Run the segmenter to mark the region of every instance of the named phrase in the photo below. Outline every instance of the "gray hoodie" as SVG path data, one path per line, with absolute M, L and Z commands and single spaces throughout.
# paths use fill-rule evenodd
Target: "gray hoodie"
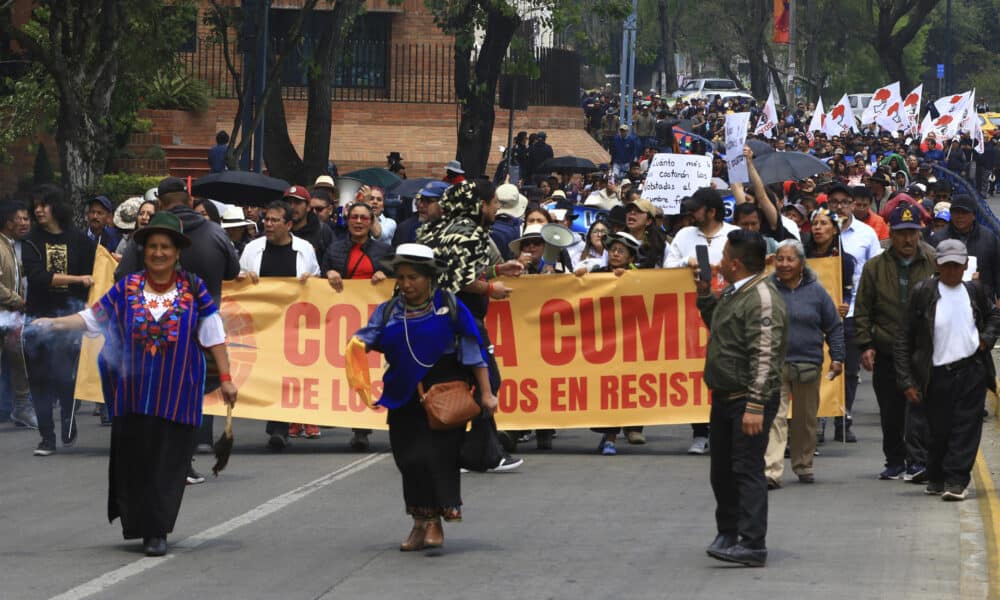
M 843 363 L 845 359 L 845 343 L 842 322 L 832 299 L 819 282 L 814 272 L 806 266 L 803 273 L 803 279 L 797 288 L 791 289 L 784 285 L 775 274 L 771 276 L 772 281 L 785 303 L 788 319 L 788 342 L 785 358 L 786 362 L 797 362 L 821 365 L 823 361 L 824 338 L 830 348 L 831 360 Z
M 225 232 L 219 225 L 205 218 L 187 206 L 179 205 L 167 209 L 180 219 L 185 233 L 191 240 L 191 246 L 182 250 L 180 262 L 184 269 L 195 274 L 203 280 L 214 302 L 219 305 L 221 301 L 221 287 L 223 280 L 233 280 L 239 273 L 239 262 L 234 246 Z M 142 249 L 134 240 L 130 240 L 115 273 L 115 279 L 120 280 L 129 274 L 143 269 Z

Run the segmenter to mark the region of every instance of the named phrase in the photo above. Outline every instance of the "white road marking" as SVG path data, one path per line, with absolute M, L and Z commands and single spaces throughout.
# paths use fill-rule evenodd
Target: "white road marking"
M 129 578 L 161 565 L 178 556 L 191 551 L 208 542 L 219 538 L 241 527 L 256 522 L 296 502 L 329 485 L 367 468 L 383 460 L 389 454 L 377 453 L 357 460 L 335 471 L 271 499 L 239 516 L 171 545 L 169 553 L 163 557 L 145 557 L 108 572 L 52 598 L 52 600 L 80 600 L 101 592 Z

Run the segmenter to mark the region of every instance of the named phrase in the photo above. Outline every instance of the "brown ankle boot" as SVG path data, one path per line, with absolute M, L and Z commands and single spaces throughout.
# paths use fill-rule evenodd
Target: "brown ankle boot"
M 429 548 L 437 548 L 443 546 L 444 538 L 442 523 L 440 518 L 435 518 L 435 519 L 428 521 L 424 531 L 423 542 L 423 546 Z
M 407 538 L 400 545 L 400 551 L 404 552 L 421 550 L 425 544 L 424 540 L 426 525 L 427 522 L 421 519 L 414 519 L 413 526 Z

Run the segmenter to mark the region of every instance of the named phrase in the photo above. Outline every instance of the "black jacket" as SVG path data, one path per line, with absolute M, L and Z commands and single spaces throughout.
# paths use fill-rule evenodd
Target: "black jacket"
M 422 223 L 417 215 L 415 214 L 399 223 L 393 236 L 391 244 L 393 249 L 403 243 L 415 243 L 417 231 Z
M 348 235 L 334 240 L 326 250 L 321 262 L 321 271 L 324 275 L 330 270 L 336 270 L 345 279 L 351 278 L 348 262 L 350 251 L 354 244 Z M 371 260 L 376 271 L 389 272 L 382 264 L 380 260 L 394 253 L 388 244 L 369 238 L 362 246 L 362 251 Z
M 317 257 L 322 257 L 336 236 L 334 230 L 320 222 L 316 214 L 310 211 L 306 214 L 306 223 L 301 229 L 292 231 L 294 236 L 307 240 L 313 247 Z
M 233 280 L 239 273 L 239 262 L 234 246 L 221 226 L 203 217 L 188 206 L 179 205 L 168 209 L 180 219 L 185 233 L 191 240 L 191 246 L 182 250 L 180 259 L 181 265 L 186 271 L 193 273 L 203 280 L 214 302 L 219 305 L 221 301 L 221 288 L 223 280 Z M 130 240 L 114 275 L 117 281 L 129 274 L 144 269 L 144 264 L 141 247 L 134 240 Z
M 935 247 L 942 241 L 948 239 L 955 239 L 964 242 L 970 256 L 975 256 L 977 260 L 977 270 L 980 276 L 979 281 L 984 284 L 990 297 L 995 297 L 1000 286 L 1000 238 L 974 221 L 971 229 L 965 233 L 958 233 L 951 224 L 933 237 L 933 243 Z
M 52 280 L 55 273 L 71 275 L 89 275 L 93 273 L 96 245 L 84 233 L 70 227 L 57 235 L 36 227 L 22 243 L 22 259 L 24 271 L 28 284 L 25 311 L 30 316 L 61 316 L 77 312 L 86 307 L 89 289 L 81 285 L 75 284 L 63 287 L 52 287 Z
M 893 352 L 897 383 L 900 390 L 916 386 L 922 395 L 926 392 L 933 364 L 933 337 L 935 324 L 936 304 L 940 297 L 938 288 L 939 276 L 934 276 L 919 283 L 912 289 L 904 316 L 904 325 L 896 339 Z M 991 351 L 1000 333 L 1000 309 L 993 304 L 985 287 L 976 281 L 963 282 L 971 301 L 975 323 L 984 347 L 975 353 L 987 371 L 986 382 L 989 389 L 995 390 L 995 371 Z

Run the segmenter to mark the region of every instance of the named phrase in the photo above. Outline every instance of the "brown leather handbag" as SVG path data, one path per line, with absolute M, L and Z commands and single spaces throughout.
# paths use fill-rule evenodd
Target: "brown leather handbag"
M 464 426 L 470 419 L 481 413 L 481 408 L 475 400 L 473 395 L 474 391 L 465 381 L 451 381 L 434 384 L 425 392 L 422 382 L 418 384 L 418 394 L 427 414 L 429 427 L 433 430 L 448 430 Z

